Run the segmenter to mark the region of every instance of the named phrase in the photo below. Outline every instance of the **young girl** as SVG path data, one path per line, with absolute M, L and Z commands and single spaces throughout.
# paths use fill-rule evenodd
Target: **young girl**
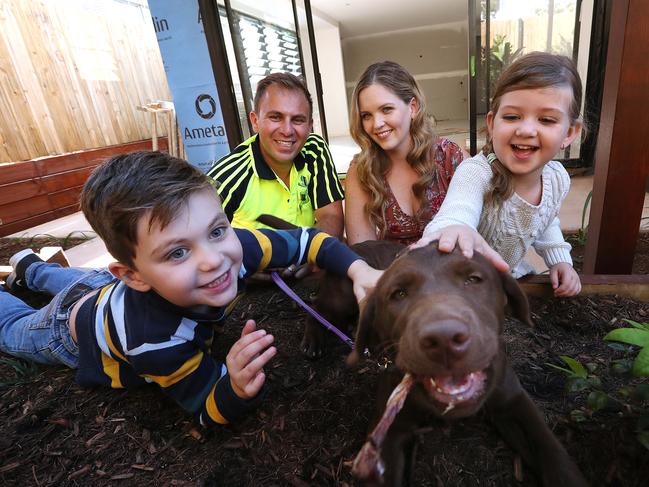
M 581 289 L 579 277 L 573 268 L 569 244 L 564 241 L 558 219 L 559 209 L 569 190 L 570 179 L 562 164 L 551 158 L 570 145 L 581 132 L 580 110 L 582 93 L 581 79 L 570 58 L 535 51 L 520 58 L 503 71 L 495 89 L 491 110 L 486 117 L 489 139 L 482 153 L 464 161 L 458 168 L 452 180 L 445 200 L 434 220 L 425 228 L 423 240 L 449 236 L 451 225 L 463 224 L 477 230 L 510 266 L 512 274 L 517 278 L 535 270 L 523 259 L 531 244 L 549 268 L 555 296 L 565 297 L 578 294 Z M 473 232 L 459 229 L 460 240 Z

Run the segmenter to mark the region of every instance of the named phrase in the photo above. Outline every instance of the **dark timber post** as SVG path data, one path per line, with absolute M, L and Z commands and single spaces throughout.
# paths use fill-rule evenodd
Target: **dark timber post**
M 240 125 L 236 100 L 233 88 L 234 84 L 231 77 L 227 59 L 227 55 L 216 1 L 210 0 L 198 0 L 202 20 L 218 93 L 229 146 L 232 151 L 243 139 L 243 134 Z
M 616 0 L 612 2 L 606 68 L 598 138 L 595 156 L 595 170 L 593 194 L 584 264 L 584 273 L 607 274 L 630 274 L 632 267 L 649 171 L 649 137 L 646 132 L 649 125 L 649 64 L 647 60 L 647 47 L 649 43 L 649 2 L 645 0 Z
M 316 97 L 319 108 L 321 122 L 322 136 L 329 143 L 325 112 L 324 111 L 323 90 L 318 60 L 315 39 L 315 35 L 310 0 L 304 0 L 304 6 L 306 15 L 308 34 L 311 52 L 316 88 Z M 296 32 L 298 29 L 296 24 L 296 26 Z
M 469 0 L 468 4 L 469 24 L 469 122 L 470 144 L 469 152 L 471 156 L 475 155 L 477 151 L 477 119 L 476 121 L 479 92 L 479 82 L 481 71 L 481 61 L 480 56 L 481 52 L 480 13 L 478 0 Z

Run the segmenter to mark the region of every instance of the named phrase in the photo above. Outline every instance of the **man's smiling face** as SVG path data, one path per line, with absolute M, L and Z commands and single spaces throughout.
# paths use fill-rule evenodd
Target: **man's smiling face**
M 308 101 L 302 92 L 295 90 L 289 90 L 276 85 L 270 85 L 262 96 L 257 111 L 251 112 L 250 118 L 254 131 L 259 134 L 259 139 L 261 151 L 266 161 L 273 169 L 292 164 L 293 160 L 303 146 L 312 128 L 312 121 Z

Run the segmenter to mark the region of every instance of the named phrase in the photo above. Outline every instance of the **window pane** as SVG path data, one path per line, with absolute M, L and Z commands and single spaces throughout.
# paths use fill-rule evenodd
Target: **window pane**
M 482 12 L 481 37 L 483 43 L 481 57 L 482 75 L 479 81 L 479 91 L 478 114 L 487 113 L 495 85 L 503 69 L 525 53 L 536 51 L 549 52 L 566 56 L 578 61 L 574 46 L 577 6 L 577 0 L 494 0 L 488 1 L 482 0 Z M 579 141 L 575 141 L 569 152 L 557 154 L 560 159 L 575 158 L 579 156 Z M 484 127 L 482 136 L 478 135 L 478 148 L 484 141 Z M 585 89 L 585 75 L 581 76 Z M 484 125 L 478 115 L 479 125 Z

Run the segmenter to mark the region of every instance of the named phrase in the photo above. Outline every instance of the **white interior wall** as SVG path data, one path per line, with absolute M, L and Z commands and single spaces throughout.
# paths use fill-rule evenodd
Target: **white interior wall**
M 468 42 L 468 21 L 455 22 L 379 33 L 368 35 L 343 38 L 342 45 L 345 73 L 345 80 L 349 99 L 357 79 L 367 66 L 377 61 L 392 60 L 404 66 L 415 78 L 421 86 L 428 104 L 428 112 L 438 120 L 466 119 L 468 115 L 468 75 L 467 64 Z
M 345 88 L 345 78 L 339 28 L 337 24 L 332 24 L 322 20 L 314 24 L 315 37 L 318 48 L 318 61 L 322 84 L 324 110 L 326 115 L 327 130 L 329 137 L 348 135 L 349 131 L 347 96 Z

